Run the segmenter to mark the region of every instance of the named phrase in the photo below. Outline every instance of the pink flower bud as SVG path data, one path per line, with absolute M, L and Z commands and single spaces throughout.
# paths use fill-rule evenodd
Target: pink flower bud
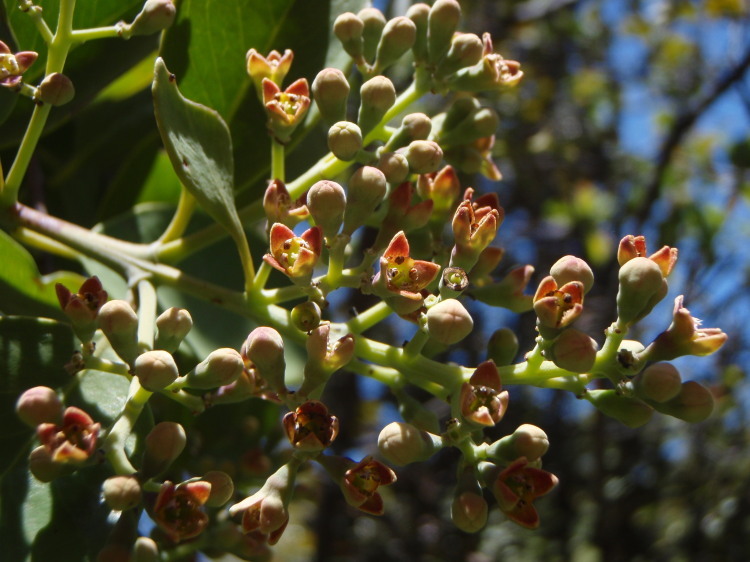
M 536 426 L 528 424 L 523 424 L 516 429 L 513 434 L 506 436 L 491 444 L 487 450 L 487 454 L 488 458 L 504 462 L 511 462 L 520 457 L 524 457 L 530 462 L 534 462 L 538 460 L 545 454 L 549 447 L 549 441 L 547 435 L 543 430 Z
M 179 375 L 179 370 L 171 354 L 162 350 L 146 351 L 135 359 L 134 372 L 144 389 L 156 392 L 163 389 L 174 381 Z
M 680 373 L 674 365 L 664 362 L 659 362 L 648 366 L 647 368 L 635 377 L 634 382 L 635 391 L 638 396 L 644 399 L 661 403 L 668 401 L 678 395 L 682 388 L 682 383 Z
M 63 413 L 63 404 L 55 391 L 48 387 L 42 386 L 38 386 L 26 390 L 18 399 L 16 403 L 16 411 L 21 420 L 30 427 L 35 428 L 40 424 L 45 423 L 58 423 L 62 421 Z
M 573 328 L 568 328 L 561 333 L 556 339 L 551 349 L 551 357 L 555 365 L 563 369 L 577 373 L 587 373 L 593 367 L 598 349 L 597 343 L 586 334 Z
M 319 72 L 313 82 L 312 87 L 312 91 L 313 97 L 324 121 L 327 123 L 346 122 L 346 112 L 348 99 L 350 91 L 350 86 L 344 74 L 339 69 L 331 68 L 326 68 Z M 343 160 L 348 160 L 351 158 L 340 158 Z
M 470 314 L 458 300 L 454 299 L 445 299 L 430 307 L 427 312 L 427 327 L 430 337 L 443 344 L 447 345 L 451 345 L 460 341 L 470 334 L 473 328 L 473 320 Z
M 150 35 L 161 31 L 171 26 L 174 20 L 176 13 L 176 9 L 171 0 L 147 0 L 142 9 L 133 21 L 129 26 L 130 35 L 136 36 L 141 35 Z
M 419 429 L 409 423 L 393 422 L 382 428 L 378 438 L 378 447 L 381 453 L 389 462 L 401 466 L 415 462 L 425 461 L 431 457 L 443 447 L 442 437 Z
M 34 477 L 41 482 L 49 482 L 65 474 L 69 473 L 71 469 L 68 465 L 53 461 L 52 455 L 46 446 L 42 445 L 33 449 L 29 456 L 29 470 Z
M 22 81 L 22 75 L 38 57 L 37 52 L 28 51 L 24 51 L 13 54 L 10 49 L 4 42 L 0 41 L 0 86 L 11 88 L 15 88 L 19 86 Z
M 440 146 L 436 142 L 429 140 L 414 140 L 406 148 L 404 154 L 409 164 L 410 172 L 417 174 L 423 174 L 435 172 L 439 168 L 443 158 L 443 152 Z
M 376 167 L 383 173 L 388 183 L 393 184 L 400 184 L 405 181 L 409 174 L 409 166 L 405 156 L 399 152 L 383 152 L 380 156 Z
M 550 274 L 558 285 L 563 285 L 572 281 L 577 281 L 581 282 L 584 288 L 584 294 L 588 293 L 592 287 L 594 282 L 594 275 L 589 265 L 583 260 L 575 256 L 569 255 L 561 258 L 551 267 Z
M 75 89 L 73 83 L 67 76 L 56 72 L 47 75 L 39 85 L 37 95 L 42 102 L 53 106 L 61 106 L 71 101 L 75 94 Z
M 110 508 L 117 511 L 124 511 L 135 507 L 141 503 L 141 485 L 138 479 L 134 476 L 114 476 L 105 480 L 102 486 L 102 494 L 105 501 Z
M 468 467 L 460 471 L 451 506 L 451 519 L 458 528 L 465 532 L 473 533 L 479 531 L 486 525 L 488 513 L 488 506 L 482 494 L 481 486 L 477 480 L 474 467 Z

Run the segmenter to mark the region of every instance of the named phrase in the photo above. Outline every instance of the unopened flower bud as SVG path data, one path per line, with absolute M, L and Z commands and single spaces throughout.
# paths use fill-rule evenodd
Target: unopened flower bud
M 488 359 L 492 359 L 497 366 L 503 366 L 510 365 L 515 359 L 518 353 L 519 345 L 518 339 L 514 331 L 509 328 L 502 328 L 495 331 L 490 337 L 488 343 Z
M 364 8 L 358 12 L 357 16 L 363 23 L 363 30 L 362 34 L 363 42 L 363 54 L 366 61 L 372 61 L 375 57 L 386 23 L 386 19 L 382 12 L 375 8 Z
M 614 418 L 631 428 L 636 428 L 641 426 L 648 422 L 653 414 L 653 408 L 637 398 L 620 395 L 613 389 L 596 389 L 592 390 L 588 390 L 586 394 L 587 399 L 599 410 L 606 415 Z
M 463 96 L 465 97 L 458 97 L 451 105 L 445 114 L 441 114 L 435 119 L 439 124 L 440 135 L 444 135 L 443 131 L 447 132 L 459 126 L 466 120 L 471 118 L 471 115 L 481 108 L 479 101 L 473 97 Z
M 451 74 L 462 68 L 476 64 L 482 58 L 484 47 L 481 39 L 476 35 L 472 33 L 458 33 L 453 36 L 450 47 L 445 57 L 440 63 L 436 72 L 436 76 L 443 77 Z
M 416 40 L 416 27 L 413 21 L 406 17 L 402 16 L 398 16 L 388 21 L 382 31 L 382 34 L 377 49 L 376 56 L 373 68 L 373 73 L 380 73 L 394 63 L 410 49 L 414 44 Z
M 346 196 L 343 188 L 338 183 L 327 180 L 321 180 L 314 184 L 307 193 L 307 206 L 315 222 L 322 230 L 324 236 L 330 241 L 338 232 L 342 224 L 344 214 L 346 207 Z
M 338 16 L 334 22 L 333 29 L 334 33 L 341 43 L 344 49 L 357 64 L 363 62 L 364 43 L 363 39 L 364 23 L 358 16 L 350 12 L 346 12 Z
M 327 123 L 333 123 L 346 120 L 346 114 L 347 102 L 350 91 L 350 86 L 344 74 L 339 69 L 331 68 L 327 68 L 320 71 L 316 76 L 312 84 L 312 91 L 313 97 L 324 121 Z
M 173 382 L 179 375 L 179 371 L 172 355 L 164 350 L 154 350 L 145 352 L 137 357 L 135 361 L 134 370 L 135 374 L 144 388 L 153 392 L 158 392 Z
M 388 110 L 394 105 L 396 98 L 396 92 L 393 83 L 387 78 L 383 76 L 375 76 L 364 83 L 360 89 L 361 99 L 358 118 L 358 123 L 361 130 L 364 135 L 370 132 L 383 118 Z
M 431 457 L 443 447 L 442 437 L 419 429 L 409 423 L 393 422 L 382 428 L 378 438 L 378 447 L 381 453 L 389 462 L 401 466 L 415 462 L 425 461 Z
M 406 149 L 405 154 L 411 173 L 422 174 L 429 173 L 437 171 L 443 159 L 443 152 L 439 145 L 433 141 L 425 140 L 418 140 L 410 143 Z
M 443 146 L 458 146 L 470 144 L 480 139 L 494 135 L 499 125 L 499 117 L 497 113 L 494 109 L 487 107 L 474 109 L 470 114 L 450 128 L 444 123 L 438 138 Z
M 176 352 L 180 344 L 190 331 L 193 325 L 192 318 L 188 310 L 182 308 L 172 307 L 163 312 L 156 320 L 156 324 L 157 332 L 155 337 L 154 348 L 164 350 L 172 353 Z
M 393 133 L 383 149 L 384 152 L 389 152 L 408 145 L 411 142 L 415 140 L 424 140 L 428 138 L 432 128 L 432 123 L 430 118 L 426 115 L 422 113 L 412 113 L 405 116 L 402 121 L 401 126 Z
M 170 26 L 173 22 L 176 14 L 176 10 L 175 6 L 171 0 L 147 0 L 144 5 L 141 11 L 129 26 L 129 31 L 130 35 L 148 35 L 156 33 Z
M 138 318 L 130 304 L 122 300 L 111 300 L 103 305 L 99 311 L 98 318 L 99 327 L 103 332 L 116 354 L 131 366 L 134 362 L 139 353 L 137 338 Z
M 258 374 L 274 392 L 285 392 L 284 376 L 286 367 L 284 355 L 284 342 L 279 333 L 271 327 L 258 327 L 251 332 L 243 344 L 241 350 L 242 357 L 255 367 Z
M 430 337 L 443 344 L 448 345 L 454 344 L 460 341 L 470 334 L 473 328 L 473 320 L 470 314 L 458 300 L 454 299 L 445 299 L 430 307 L 427 312 L 427 327 Z
M 654 408 L 660 412 L 691 423 L 695 423 L 703 421 L 709 417 L 713 411 L 714 407 L 714 399 L 712 393 L 703 385 L 695 381 L 687 381 L 682 384 L 679 394 L 671 399 L 663 403 L 653 403 Z
M 161 560 L 157 543 L 149 537 L 142 537 L 137 538 L 133 546 L 133 548 L 129 562 L 158 562 Z
M 60 476 L 69 472 L 71 468 L 67 465 L 53 461 L 50 451 L 43 445 L 33 449 L 29 456 L 28 463 L 29 470 L 34 477 L 41 482 L 50 482 Z
M 383 152 L 380 156 L 376 167 L 383 172 L 388 183 L 393 184 L 400 184 L 409 176 L 409 165 L 405 156 L 398 152 Z
M 291 320 L 295 327 L 301 331 L 308 332 L 316 328 L 320 325 L 321 317 L 321 311 L 319 306 L 314 301 L 306 301 L 295 306 L 291 312 Z
M 145 444 L 143 461 L 141 472 L 145 478 L 153 478 L 167 470 L 172 463 L 184 450 L 186 443 L 186 433 L 180 424 L 172 422 L 162 422 L 154 426 L 145 439 Z
M 65 75 L 58 73 L 51 73 L 45 77 L 39 86 L 37 96 L 43 103 L 55 106 L 61 106 L 71 101 L 75 94 L 75 89 L 71 80 Z
M 52 423 L 59 424 L 62 420 L 64 407 L 56 392 L 51 388 L 43 386 L 38 386 L 26 390 L 18 399 L 16 403 L 16 411 L 21 420 L 30 427 L 35 428 L 42 423 Z
M 488 447 L 487 452 L 488 458 L 494 459 L 505 462 L 510 462 L 520 457 L 526 457 L 529 462 L 534 462 L 538 460 L 545 454 L 549 447 L 549 441 L 545 432 L 539 427 L 529 424 L 523 424 L 516 429 L 513 434 L 504 437 L 493 443 Z
M 481 487 L 477 479 L 474 467 L 466 467 L 460 474 L 451 505 L 451 518 L 455 525 L 464 532 L 474 533 L 479 531 L 487 524 L 488 506 L 483 496 Z
M 141 485 L 138 479 L 134 476 L 114 476 L 106 479 L 102 485 L 102 494 L 105 501 L 110 509 L 118 511 L 124 511 L 135 507 L 141 503 Z
M 670 400 L 679 394 L 682 389 L 682 382 L 680 374 L 675 366 L 669 363 L 663 362 L 659 362 L 648 366 L 647 368 L 637 375 L 633 382 L 636 394 L 640 397 L 652 401 L 662 403 Z
M 653 308 L 656 304 L 666 296 L 668 288 L 661 269 L 657 263 L 645 257 L 637 257 L 628 261 L 620 268 L 618 276 L 620 285 L 617 297 L 618 320 L 629 325 L 645 317 Z
M 428 42 L 428 50 L 429 62 L 436 65 L 446 54 L 450 48 L 453 35 L 457 28 L 461 14 L 461 9 L 459 3 L 455 0 L 436 0 L 429 13 L 427 38 Z
M 387 190 L 386 177 L 383 172 L 376 168 L 369 166 L 362 166 L 350 178 L 348 184 L 348 191 L 343 228 L 343 234 L 350 234 L 364 224 L 384 198 Z
M 226 473 L 222 471 L 214 471 L 207 471 L 201 479 L 211 484 L 211 489 L 210 494 L 205 504 L 210 507 L 220 507 L 227 503 L 232 498 L 234 491 L 234 484 L 230 476 Z
M 244 372 L 244 362 L 239 352 L 230 348 L 221 348 L 212 352 L 200 363 L 191 371 L 186 376 L 186 385 L 191 388 L 200 389 L 211 389 L 230 384 L 236 380 Z
M 568 328 L 561 333 L 555 341 L 551 349 L 551 360 L 560 368 L 577 373 L 586 373 L 593 367 L 598 349 L 597 343 L 590 337 L 586 334 L 573 328 Z
M 360 128 L 354 123 L 346 121 L 340 121 L 331 126 L 328 132 L 327 142 L 329 150 L 340 160 L 346 161 L 350 161 L 354 159 L 362 148 L 362 134 Z
M 430 10 L 430 6 L 425 3 L 418 3 L 409 7 L 405 15 L 414 22 L 416 29 L 416 33 L 415 42 L 412 48 L 416 64 L 421 64 L 427 60 L 427 45 L 428 21 Z
M 584 288 L 584 294 L 588 293 L 592 287 L 594 282 L 594 275 L 589 265 L 583 260 L 575 256 L 569 255 L 561 258 L 551 267 L 550 273 L 558 285 L 563 285 L 571 281 L 578 281 L 582 283 Z

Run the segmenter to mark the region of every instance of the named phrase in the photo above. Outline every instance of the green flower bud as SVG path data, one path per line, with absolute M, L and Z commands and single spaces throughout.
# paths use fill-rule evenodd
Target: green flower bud
M 430 5 L 423 3 L 418 3 L 411 6 L 406 12 L 406 16 L 414 22 L 416 29 L 416 33 L 415 42 L 412 48 L 416 64 L 424 63 L 427 59 L 427 43 L 428 21 L 430 10 Z
M 523 424 L 516 429 L 513 434 L 504 437 L 490 445 L 487 450 L 488 458 L 498 460 L 504 462 L 511 462 L 520 457 L 526 457 L 529 462 L 534 462 L 538 460 L 545 454 L 549 447 L 549 441 L 545 432 L 539 427 L 529 424 Z
M 180 456 L 186 445 L 186 433 L 180 424 L 172 422 L 161 422 L 154 427 L 145 438 L 144 456 L 141 471 L 144 478 L 155 478 L 167 470 L 172 463 Z
M 72 466 L 53 461 L 50 451 L 42 444 L 31 451 L 28 461 L 29 470 L 34 477 L 41 482 L 50 482 L 58 477 L 70 472 Z
M 588 293 L 594 282 L 594 276 L 592 271 L 588 264 L 583 260 L 575 256 L 569 255 L 561 258 L 551 267 L 550 273 L 560 287 L 561 286 L 571 281 L 578 281 L 582 283 L 584 287 L 584 294 Z
M 244 362 L 239 352 L 230 348 L 221 348 L 212 352 L 200 363 L 191 371 L 186 376 L 186 385 L 191 388 L 200 389 L 212 389 L 230 384 L 242 375 L 244 368 Z
M 377 165 L 377 167 L 385 176 L 387 182 L 391 184 L 399 184 L 406 180 L 409 174 L 409 165 L 407 159 L 403 154 L 396 152 L 385 152 L 380 155 Z
M 62 421 L 64 408 L 62 403 L 56 392 L 51 388 L 43 386 L 38 386 L 26 390 L 18 399 L 16 403 L 16 411 L 20 419 L 28 426 L 34 428 L 43 423 L 51 423 L 58 424 Z
M 481 138 L 488 137 L 495 133 L 499 125 L 499 118 L 495 110 L 487 107 L 475 109 L 465 118 L 450 129 L 446 128 L 444 121 L 442 130 L 438 136 L 438 140 L 445 146 L 452 146 L 470 144 Z
M 123 511 L 133 508 L 140 504 L 141 500 L 141 485 L 138 479 L 134 476 L 114 476 L 106 479 L 102 485 L 102 494 L 105 501 L 112 510 Z
M 160 558 L 159 551 L 157 544 L 154 540 L 149 537 L 138 537 L 135 541 L 129 562 L 159 562 Z
M 430 337 L 443 344 L 448 345 L 454 344 L 460 341 L 470 334 L 473 328 L 473 320 L 470 314 L 458 300 L 454 299 L 447 299 L 439 302 L 427 310 L 427 327 Z
M 436 0 L 429 13 L 427 38 L 428 42 L 428 56 L 430 64 L 438 64 L 447 53 L 451 45 L 452 38 L 458 26 L 461 14 L 461 9 L 459 3 L 455 0 Z
M 660 403 L 666 402 L 676 397 L 682 391 L 682 382 L 680 374 L 676 367 L 670 363 L 660 362 L 649 366 L 634 379 L 634 386 L 636 394 L 641 398 Z
M 325 237 L 330 241 L 338 232 L 342 224 L 344 214 L 346 207 L 346 196 L 344 190 L 338 183 L 327 180 L 321 180 L 313 185 L 308 192 L 307 197 L 307 206 L 315 222 L 321 229 Z
M 97 317 L 99 326 L 117 355 L 132 366 L 139 352 L 137 338 L 138 318 L 130 304 L 122 300 L 112 300 L 102 305 Z
M 429 117 L 422 113 L 413 113 L 407 115 L 403 118 L 401 126 L 396 130 L 383 148 L 383 152 L 389 152 L 405 146 L 415 140 L 424 140 L 428 138 L 432 128 L 432 123 Z
M 363 30 L 362 34 L 363 42 L 363 54 L 366 61 L 370 61 L 374 60 L 381 37 L 386 24 L 386 18 L 378 9 L 372 8 L 364 8 L 358 12 L 357 16 L 363 21 Z
M 449 131 L 457 127 L 472 116 L 475 112 L 481 108 L 479 101 L 473 97 L 466 96 L 459 97 L 453 102 L 448 110 L 440 120 L 439 118 L 440 125 L 439 129 L 440 131 L 439 135 L 443 135 L 443 131 Z
M 257 373 L 268 385 L 273 391 L 283 393 L 285 389 L 284 379 L 286 366 L 284 355 L 284 342 L 280 335 L 275 329 L 268 327 L 258 327 L 250 333 L 241 348 L 241 356 L 255 367 Z
M 429 173 L 437 171 L 443 159 L 443 152 L 439 145 L 433 141 L 425 140 L 418 140 L 410 143 L 406 149 L 405 155 L 412 173 L 421 174 Z
M 394 105 L 396 98 L 396 92 L 393 83 L 387 78 L 383 76 L 375 76 L 363 84 L 360 90 L 361 100 L 358 117 L 358 124 L 364 135 L 370 132 L 375 126 L 379 124 L 389 109 Z
M 134 370 L 135 374 L 144 388 L 153 392 L 158 392 L 173 382 L 179 375 L 179 370 L 171 354 L 163 350 L 148 351 L 138 356 L 135 361 Z
M 193 325 L 192 317 L 186 309 L 174 307 L 171 307 L 163 312 L 156 320 L 157 333 L 155 338 L 154 349 L 161 349 L 172 353 L 176 352 L 180 344 L 190 331 Z
M 482 41 L 477 35 L 470 33 L 456 33 L 452 39 L 450 48 L 445 57 L 440 63 L 435 74 L 438 78 L 446 76 L 453 73 L 462 68 L 473 65 L 480 61 L 482 57 L 484 48 Z
M 555 341 L 551 349 L 551 358 L 558 367 L 577 373 L 587 373 L 593 367 L 596 357 L 598 346 L 596 342 L 586 334 L 573 328 L 568 328 L 561 333 Z
M 334 33 L 341 43 L 344 49 L 355 62 L 356 64 L 360 64 L 364 62 L 363 56 L 364 48 L 363 34 L 364 30 L 364 22 L 356 15 L 350 12 L 348 12 L 338 16 L 334 22 L 333 29 Z
M 226 473 L 222 471 L 207 471 L 201 479 L 211 484 L 211 490 L 206 505 L 210 507 L 220 507 L 227 503 L 232 497 L 234 493 L 234 485 L 230 476 Z
M 653 414 L 653 408 L 636 398 L 619 395 L 615 389 L 597 389 L 587 391 L 586 398 L 604 414 L 614 418 L 631 428 L 640 427 L 649 421 Z
M 312 84 L 312 94 L 314 99 L 323 119 L 327 123 L 333 123 L 341 121 L 345 121 L 347 104 L 350 88 L 349 84 L 344 74 L 340 70 L 333 68 L 327 68 L 320 71 L 316 76 Z
M 69 78 L 62 74 L 58 73 L 51 73 L 44 78 L 40 85 L 37 93 L 38 99 L 47 104 L 54 106 L 61 106 L 71 101 L 75 94 L 75 89 L 73 84 Z
M 382 429 L 378 438 L 378 447 L 380 452 L 389 462 L 401 466 L 415 462 L 425 461 L 431 457 L 443 447 L 442 437 L 419 429 L 410 424 L 398 422 L 392 422 Z
M 519 345 L 518 339 L 514 331 L 508 328 L 502 328 L 495 331 L 488 340 L 488 359 L 491 359 L 498 366 L 510 365 L 515 359 L 518 353 Z
M 161 31 L 172 25 L 176 14 L 176 9 L 171 0 L 147 0 L 144 5 L 141 11 L 135 18 L 132 23 L 127 26 L 130 36 L 147 35 L 153 34 Z
M 406 53 L 414 44 L 416 40 L 416 27 L 413 21 L 403 16 L 399 16 L 388 21 L 382 31 L 382 34 L 377 49 L 375 62 L 373 66 L 373 73 L 379 74 L 394 63 Z
M 349 235 L 364 224 L 384 198 L 387 190 L 386 177 L 378 168 L 363 166 L 356 171 L 350 178 L 348 184 L 348 193 L 344 218 L 343 233 Z
M 657 263 L 645 257 L 636 257 L 627 262 L 620 268 L 618 276 L 620 285 L 617 297 L 618 318 L 620 322 L 630 325 L 646 316 L 660 300 L 666 296 L 668 288 L 661 269 Z
M 712 393 L 703 385 L 695 381 L 689 381 L 682 383 L 680 391 L 678 395 L 664 403 L 652 403 L 655 409 L 664 414 L 666 414 L 691 423 L 695 423 L 703 421 L 709 417 L 713 411 L 714 407 L 714 399 Z
M 308 332 L 318 327 L 321 320 L 321 311 L 319 306 L 314 301 L 307 301 L 297 305 L 291 310 L 291 320 L 295 327 L 301 331 Z
M 359 127 L 354 123 L 343 121 L 339 121 L 330 127 L 327 140 L 329 149 L 338 160 L 350 161 L 354 159 L 362 148 L 362 133 Z

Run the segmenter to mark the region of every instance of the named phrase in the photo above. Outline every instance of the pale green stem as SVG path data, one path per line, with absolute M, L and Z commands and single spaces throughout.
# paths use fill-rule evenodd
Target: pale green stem
M 268 278 L 270 274 L 273 269 L 264 259 L 260 265 L 256 273 L 252 288 L 249 292 L 252 295 L 257 295 L 262 292 L 267 282 Z
M 271 142 L 271 178 L 285 183 L 285 146 L 272 137 Z
M 117 474 L 132 474 L 136 472 L 124 451 L 126 440 L 132 432 L 136 422 L 152 394 L 151 392 L 141 387 L 137 378 L 132 378 L 128 397 L 121 413 L 104 440 L 102 445 L 107 457 Z
M 325 293 L 340 287 L 345 257 L 346 247 L 351 237 L 342 234 L 334 237 L 331 242 L 331 246 L 329 251 L 328 268 L 326 275 L 322 281 L 323 289 Z
M 405 382 L 401 373 L 395 369 L 378 365 L 367 363 L 354 359 L 347 364 L 346 369 L 378 381 L 392 388 L 398 388 L 403 386 Z
M 429 334 L 425 327 L 420 326 L 417 330 L 414 335 L 404 348 L 404 354 L 407 359 L 413 358 L 420 354 L 425 345 L 429 340 Z
M 43 11 L 41 7 L 35 5 L 29 0 L 21 0 L 19 3 L 19 8 L 31 18 L 33 22 L 45 43 L 48 44 L 52 41 L 53 34 L 43 17 Z
M 348 331 L 354 334 L 360 334 L 382 321 L 392 314 L 393 310 L 383 300 L 368 309 L 358 314 L 346 323 Z
M 12 234 L 14 238 L 23 244 L 54 255 L 76 261 L 81 258 L 81 254 L 73 250 L 69 247 L 51 238 L 25 228 L 17 228 Z
M 119 24 L 117 24 L 110 26 L 105 26 L 101 27 L 76 30 L 72 31 L 71 36 L 74 42 L 81 43 L 86 41 L 98 39 L 122 37 L 123 31 L 123 26 Z
M 138 343 L 141 350 L 149 350 L 153 349 L 155 330 L 155 323 L 158 303 L 156 291 L 153 284 L 147 280 L 143 279 L 138 281 L 136 286 L 138 297 Z
M 272 289 L 266 289 L 261 292 L 261 295 L 264 302 L 268 304 L 277 304 L 294 300 L 304 297 L 307 293 L 304 289 L 296 285 L 290 285 L 284 287 Z
M 252 257 L 248 241 L 243 229 L 240 229 L 238 232 L 231 234 L 239 253 L 243 271 L 245 292 L 249 294 L 252 290 L 255 276 L 255 271 Z
M 170 223 L 164 232 L 154 244 L 156 246 L 160 246 L 166 243 L 179 238 L 183 235 L 187 227 L 196 207 L 196 199 L 184 188 L 182 188 L 176 211 Z M 159 250 L 156 247 L 155 252 Z
M 125 377 L 131 380 L 132 376 L 128 371 L 128 367 L 126 364 L 107 360 L 97 356 L 91 355 L 87 355 L 84 360 L 86 368 L 87 369 L 110 373 Z
M 163 395 L 188 409 L 194 415 L 205 411 L 205 403 L 201 397 L 188 393 L 181 389 L 173 390 L 165 390 L 159 392 Z

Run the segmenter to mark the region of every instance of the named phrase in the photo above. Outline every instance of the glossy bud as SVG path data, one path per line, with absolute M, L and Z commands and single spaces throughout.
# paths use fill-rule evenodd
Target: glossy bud
M 344 75 L 340 70 L 333 68 L 327 68 L 320 71 L 317 75 L 312 84 L 312 94 L 323 119 L 326 123 L 334 123 L 346 120 L 346 111 L 348 98 L 350 91 L 350 86 Z
M 61 106 L 71 101 L 75 95 L 75 89 L 71 80 L 65 75 L 58 73 L 51 73 L 45 77 L 39 86 L 37 96 L 43 103 L 55 106 Z
M 129 26 L 129 33 L 134 36 L 141 35 L 150 35 L 161 31 L 172 25 L 175 18 L 176 12 L 175 6 L 171 0 L 147 0 L 144 5 L 141 11 Z
M 98 322 L 100 328 L 119 357 L 132 366 L 139 352 L 137 339 L 138 317 L 130 304 L 122 300 L 111 300 L 103 305 L 99 311 Z
M 636 428 L 642 426 L 650 420 L 653 414 L 653 408 L 637 398 L 620 395 L 613 389 L 597 389 L 593 390 L 588 390 L 586 395 L 589 401 L 598 409 L 606 415 L 614 418 L 631 428 Z
M 62 403 L 56 392 L 51 388 L 43 386 L 38 386 L 26 390 L 18 399 L 16 403 L 16 412 L 21 420 L 30 427 L 35 428 L 42 423 L 53 423 L 58 424 L 62 421 L 64 408 Z
M 363 84 L 360 90 L 361 98 L 358 120 L 359 126 L 364 136 L 371 131 L 383 118 L 388 110 L 394 105 L 396 98 L 396 92 L 393 83 L 387 78 L 383 76 L 375 76 Z
M 201 479 L 211 484 L 211 490 L 206 505 L 210 507 L 220 507 L 227 503 L 232 497 L 234 493 L 234 484 L 230 476 L 226 472 L 215 470 L 206 472 Z
M 291 320 L 295 327 L 301 331 L 308 332 L 318 327 L 321 320 L 321 310 L 317 303 L 310 301 L 306 301 L 295 306 L 291 312 Z
M 434 172 L 438 170 L 442 162 L 443 156 L 442 150 L 438 144 L 433 141 L 425 140 L 418 140 L 410 143 L 405 150 L 405 154 L 411 173 L 424 174 Z
M 551 349 L 551 358 L 556 365 L 563 369 L 577 373 L 587 373 L 593 367 L 598 349 L 597 343 L 590 337 L 586 334 L 573 328 L 568 328 L 561 333 L 556 339 Z
M 682 391 L 682 382 L 680 374 L 676 367 L 670 363 L 662 362 L 658 362 L 650 365 L 635 377 L 633 382 L 636 394 L 640 397 L 648 400 L 661 403 L 666 402 L 677 396 Z
M 179 375 L 179 371 L 172 355 L 164 350 L 154 350 L 145 352 L 137 357 L 135 361 L 134 370 L 135 374 L 144 388 L 153 392 L 158 392 L 176 380 Z
M 145 478 L 154 478 L 166 471 L 172 463 L 184 450 L 186 443 L 186 433 L 180 424 L 172 422 L 159 422 L 149 433 L 145 439 L 144 457 L 141 472 Z
M 329 240 L 333 238 L 338 232 L 342 224 L 344 213 L 347 205 L 345 191 L 338 183 L 327 180 L 322 180 L 315 183 L 308 192 L 307 197 L 307 206 L 315 222 L 321 229 L 325 237 Z
M 405 156 L 399 152 L 383 152 L 380 156 L 376 167 L 383 172 L 388 183 L 393 184 L 399 184 L 406 180 L 409 174 L 409 165 Z
M 440 436 L 421 430 L 410 424 L 399 422 L 392 422 L 382 429 L 378 438 L 378 447 L 380 452 L 389 462 L 401 466 L 415 462 L 419 462 L 427 460 L 443 447 L 442 440 Z
M 428 54 L 429 62 L 433 64 L 438 64 L 447 53 L 451 45 L 452 38 L 457 28 L 461 15 L 461 9 L 459 3 L 455 0 L 436 0 L 429 13 L 427 38 L 428 44 Z
M 569 255 L 561 258 L 551 267 L 550 274 L 560 286 L 572 281 L 578 281 L 582 283 L 584 288 L 584 294 L 588 293 L 594 282 L 594 275 L 589 265 L 583 260 L 575 256 Z
M 657 263 L 645 257 L 636 257 L 626 262 L 620 269 L 618 276 L 620 285 L 617 297 L 618 320 L 628 325 L 646 316 L 660 300 L 666 296 L 668 288 L 661 269 Z
M 447 345 L 455 344 L 463 339 L 470 334 L 473 328 L 473 320 L 470 314 L 460 302 L 455 299 L 445 299 L 430 307 L 427 312 L 427 329 L 430 337 L 442 344 Z
M 338 16 L 334 22 L 333 29 L 334 33 L 341 43 L 344 49 L 357 64 L 363 62 L 364 43 L 363 39 L 364 23 L 358 16 L 350 12 Z
M 357 16 L 363 23 L 363 30 L 362 34 L 363 42 L 363 54 L 366 61 L 374 61 L 378 47 L 386 24 L 386 19 L 382 12 L 375 8 L 364 8 L 358 12 Z
M 164 350 L 172 353 L 176 352 L 180 344 L 191 330 L 193 325 L 192 318 L 188 310 L 182 308 L 170 307 L 157 317 L 156 322 L 157 333 L 155 337 L 154 348 Z
M 549 441 L 545 432 L 539 427 L 529 424 L 523 424 L 516 429 L 511 435 L 506 436 L 491 444 L 486 451 L 489 458 L 505 462 L 511 462 L 520 457 L 526 457 L 529 462 L 534 462 L 538 460 L 545 454 L 549 447 Z
M 331 126 L 328 132 L 327 142 L 329 150 L 340 160 L 347 161 L 355 160 L 354 159 L 362 148 L 362 133 L 359 127 L 354 123 L 344 121 L 340 121 Z
M 398 16 L 388 21 L 383 28 L 382 33 L 377 49 L 375 61 L 373 67 L 373 73 L 380 73 L 394 63 L 406 53 L 414 44 L 416 40 L 416 27 L 413 21 L 406 17 L 402 16 Z
M 191 371 L 186 376 L 186 385 L 191 388 L 200 389 L 211 389 L 230 384 L 243 374 L 244 368 L 244 363 L 240 353 L 233 349 L 229 348 L 221 348 L 212 352 L 200 363 Z
M 384 198 L 387 190 L 386 177 L 383 172 L 376 168 L 369 166 L 362 166 L 350 178 L 348 184 L 348 192 L 343 227 L 343 234 L 350 234 L 364 224 Z
M 241 355 L 254 366 L 259 376 L 276 392 L 285 392 L 285 387 L 284 379 L 286 366 L 284 354 L 284 342 L 280 334 L 274 329 L 270 327 L 258 327 L 250 333 L 241 348 Z
M 106 479 L 102 485 L 102 494 L 105 501 L 112 510 L 121 511 L 133 508 L 140 504 L 142 495 L 141 492 L 141 484 L 135 476 L 114 476 Z
M 427 139 L 432 129 L 432 123 L 430 118 L 423 113 L 412 113 L 405 116 L 402 121 L 401 126 L 395 131 L 383 148 L 383 152 L 389 152 L 408 145 L 411 141 Z
M 518 339 L 514 331 L 509 328 L 502 328 L 495 331 L 490 337 L 488 343 L 488 359 L 492 359 L 497 366 L 503 366 L 510 365 L 515 359 L 518 354 L 519 344 Z
M 695 381 L 688 381 L 682 383 L 679 394 L 673 398 L 663 403 L 653 403 L 654 408 L 660 412 L 691 423 L 695 423 L 703 421 L 709 417 L 712 413 L 714 408 L 714 399 L 712 393 L 703 385 Z

